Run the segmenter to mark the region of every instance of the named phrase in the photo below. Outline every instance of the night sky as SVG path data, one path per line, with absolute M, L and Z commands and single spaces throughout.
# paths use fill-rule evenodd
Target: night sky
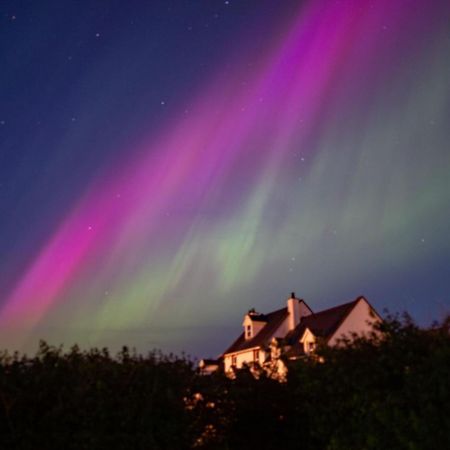
M 284 306 L 286 297 L 293 291 L 317 311 L 364 295 L 378 311 L 409 311 L 421 325 L 450 313 L 450 4 L 447 0 L 282 0 L 52 0 L 1 0 L 0 13 L 0 347 L 34 352 L 41 337 L 53 344 L 118 347 L 125 343 L 143 352 L 155 348 L 201 356 L 218 355 L 240 333 L 243 314 L 251 307 L 265 313 Z

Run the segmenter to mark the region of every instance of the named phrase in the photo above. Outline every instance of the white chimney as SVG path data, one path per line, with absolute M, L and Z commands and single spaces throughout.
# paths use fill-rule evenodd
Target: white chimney
M 297 325 L 300 321 L 300 308 L 299 299 L 296 299 L 294 291 L 293 293 L 292 291 L 290 299 L 289 297 L 287 301 L 288 319 L 288 328 L 289 330 L 293 330 Z

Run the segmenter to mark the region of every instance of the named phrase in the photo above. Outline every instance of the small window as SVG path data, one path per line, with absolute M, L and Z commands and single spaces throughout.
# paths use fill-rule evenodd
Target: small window
M 253 351 L 253 358 L 254 362 L 259 362 L 259 351 L 260 350 L 256 349 L 254 350 Z
M 308 352 L 310 352 L 314 351 L 315 346 L 314 342 L 308 342 Z
M 237 358 L 236 355 L 233 355 L 231 358 L 231 364 L 232 366 L 236 366 L 237 362 Z
M 252 336 L 251 325 L 248 325 L 246 328 L 246 334 L 247 338 L 251 338 Z

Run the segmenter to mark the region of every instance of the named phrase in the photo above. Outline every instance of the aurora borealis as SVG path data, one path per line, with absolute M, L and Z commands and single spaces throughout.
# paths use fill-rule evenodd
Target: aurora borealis
M 279 308 L 292 290 L 318 310 L 365 295 L 378 310 L 408 311 L 420 322 L 427 323 L 450 311 L 450 4 L 443 0 L 283 1 L 265 0 L 124 2 L 100 0 L 95 2 L 1 2 L 0 140 L 0 346 L 31 350 L 41 337 L 55 343 L 108 346 L 128 344 L 144 352 L 155 347 L 200 355 L 220 353 L 239 330 L 242 314 L 252 306 L 264 312 Z

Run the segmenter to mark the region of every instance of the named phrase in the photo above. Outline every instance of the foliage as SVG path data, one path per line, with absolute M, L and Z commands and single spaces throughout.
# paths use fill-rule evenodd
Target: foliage
M 428 329 L 418 328 L 408 316 L 387 318 L 370 337 L 353 336 L 334 348 L 323 346 L 318 349 L 317 357 L 290 362 L 287 382 L 279 383 L 261 373 L 256 381 L 249 367 L 237 372 L 235 380 L 218 373 L 208 377 L 199 375 L 189 360 L 153 352 L 145 357 L 132 353 L 126 348 L 113 358 L 106 349 L 81 351 L 76 346 L 66 353 L 43 342 L 34 358 L 5 353 L 0 354 L 0 449 L 179 449 L 188 448 L 211 449 L 380 449 L 450 449 L 450 317 Z
M 116 358 L 112 358 L 106 349 L 82 352 L 75 346 L 65 355 L 60 348 L 51 347 L 42 341 L 38 354 L 32 359 L 6 354 L 2 355 L 0 367 L 0 406 L 1 448 L 34 449 L 165 449 L 186 448 L 187 415 L 182 398 L 194 375 L 191 363 L 185 360 L 152 353 L 145 357 L 133 354 L 125 347 Z

